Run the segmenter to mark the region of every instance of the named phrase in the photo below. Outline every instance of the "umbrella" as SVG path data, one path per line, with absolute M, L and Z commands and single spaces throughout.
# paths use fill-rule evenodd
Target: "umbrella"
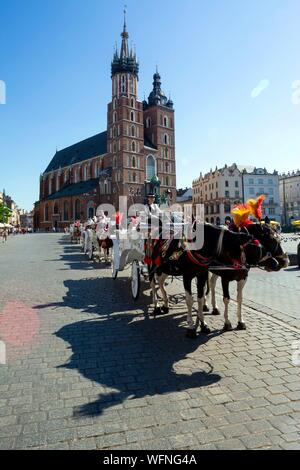
M 292 225 L 296 225 L 296 226 L 300 225 L 300 220 L 295 220 L 297 221 L 293 221 L 292 224 Z
M 4 228 L 6 226 L 2 223 L 0 223 L 0 228 Z

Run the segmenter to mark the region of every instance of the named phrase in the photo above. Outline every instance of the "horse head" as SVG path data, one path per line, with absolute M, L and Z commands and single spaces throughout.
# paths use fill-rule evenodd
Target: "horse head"
M 259 241 L 263 248 L 266 253 L 262 257 L 260 264 L 265 267 L 266 270 L 271 271 L 278 271 L 289 266 L 289 258 L 287 254 L 283 250 L 281 246 L 281 241 L 280 237 L 274 229 L 267 224 L 262 225 L 259 223 L 255 223 L 247 226 L 247 232 L 251 234 L 255 239 Z

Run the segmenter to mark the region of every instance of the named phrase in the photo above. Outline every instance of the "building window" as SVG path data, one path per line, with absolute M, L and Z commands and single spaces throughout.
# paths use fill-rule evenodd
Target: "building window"
M 229 187 L 229 184 L 228 180 L 225 180 L 225 187 Z
M 134 111 L 131 111 L 130 115 L 130 119 L 133 123 L 135 120 L 135 115 Z
M 152 118 L 148 117 L 146 119 L 146 127 L 149 128 L 151 127 L 151 119 Z
M 117 158 L 115 155 L 113 158 L 113 168 L 117 168 Z
M 225 197 L 228 198 L 230 197 L 230 192 L 229 191 L 225 191 Z
M 248 181 L 249 185 L 254 185 L 254 179 L 252 178 L 251 177 Z
M 167 127 L 168 127 L 168 117 L 166 116 L 164 116 L 164 126 Z
M 168 145 L 169 143 L 169 138 L 168 134 L 164 134 L 163 141 L 165 145 Z
M 113 114 L 113 123 L 116 123 L 117 121 L 117 114 L 116 110 Z
M 148 180 L 151 180 L 156 174 L 156 165 L 155 158 L 151 155 L 150 154 L 147 158 L 147 165 L 146 167 L 147 171 L 147 175 L 146 175 Z
M 235 181 L 235 188 L 238 188 L 239 186 L 239 185 L 238 181 Z
M 224 212 L 226 213 L 230 213 L 231 209 L 231 208 L 230 204 L 226 203 L 225 205 L 224 203 Z
M 121 90 L 122 94 L 125 94 L 126 92 L 126 79 L 124 75 L 122 75 L 121 80 Z
M 135 142 L 133 140 L 132 145 L 132 152 L 135 152 L 136 150 Z
M 78 198 L 75 202 L 75 212 L 74 210 L 75 216 L 75 220 L 80 220 L 80 201 Z
M 249 194 L 254 195 L 255 192 L 253 187 L 250 187 L 249 190 Z
M 258 179 L 258 183 L 259 185 L 263 185 L 264 183 L 263 179 Z
M 45 206 L 45 212 L 44 217 L 45 221 L 48 221 L 49 219 L 49 208 L 47 203 Z
M 131 136 L 134 137 L 135 137 L 135 126 L 133 126 L 135 125 L 131 126 Z
M 116 98 L 114 98 L 113 103 L 113 109 L 116 109 L 117 105 L 117 101 Z
M 69 219 L 69 205 L 67 201 L 64 202 L 63 213 L 63 219 L 64 221 L 68 221 Z
M 134 108 L 135 106 L 134 98 L 131 98 L 131 107 Z
M 168 173 L 169 173 L 169 164 L 167 161 L 165 164 L 165 172 Z
M 136 168 L 136 160 L 135 156 L 132 156 L 132 167 L 135 168 Z

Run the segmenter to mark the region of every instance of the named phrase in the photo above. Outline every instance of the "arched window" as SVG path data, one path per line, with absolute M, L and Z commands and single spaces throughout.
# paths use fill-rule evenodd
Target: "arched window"
M 117 113 L 118 112 L 114 111 L 113 116 L 113 123 L 116 123 L 117 121 Z
M 130 115 L 130 119 L 133 123 L 135 120 L 135 115 L 134 111 L 131 111 Z
M 67 169 L 64 173 L 64 183 L 66 183 L 68 179 L 68 171 Z
M 156 175 L 156 163 L 155 158 L 151 155 L 150 154 L 147 158 L 147 179 L 150 180 Z
M 58 173 L 56 176 L 56 191 L 59 191 L 60 181 L 60 176 Z
M 116 109 L 117 105 L 117 101 L 116 98 L 114 98 L 113 103 L 113 109 Z
M 165 158 L 168 158 L 169 156 L 169 152 L 167 146 L 164 150 L 164 154 Z
M 135 142 L 133 140 L 132 145 L 132 152 L 135 152 L 136 150 Z
M 146 122 L 146 126 L 147 128 L 151 127 L 151 118 L 149 117 L 147 117 Z
M 85 165 L 84 168 L 84 173 L 83 178 L 84 176 L 84 181 L 88 180 L 87 179 L 87 165 Z
M 135 184 L 136 180 L 136 174 L 137 173 L 133 172 L 132 177 L 132 182 L 134 182 Z
M 134 137 L 135 137 L 135 126 L 133 126 L 135 125 L 131 126 L 131 136 Z
M 58 205 L 59 204 L 55 203 L 54 208 L 54 214 L 58 214 L 59 213 L 58 209 Z
M 75 218 L 76 220 L 80 220 L 80 201 L 78 198 L 75 202 Z
M 93 201 L 89 201 L 87 205 L 87 218 L 89 219 L 93 218 L 95 214 L 94 203 Z
M 94 168 L 94 178 L 97 178 L 98 176 L 98 162 L 96 162 Z
M 125 94 L 126 92 L 126 79 L 125 75 L 122 75 L 121 80 L 121 90 L 122 94 Z
M 113 137 L 116 138 L 117 136 L 117 129 L 114 125 L 113 132 Z
M 164 116 L 164 126 L 167 127 L 168 127 L 168 117 L 166 116 Z
M 76 169 L 75 167 L 74 174 L 74 179 L 75 183 L 78 183 L 80 180 L 80 172 L 78 166 Z
M 134 98 L 131 98 L 131 107 L 134 108 L 135 106 Z
M 45 221 L 48 221 L 49 219 L 49 211 L 48 204 L 45 205 L 44 217 Z
M 167 145 L 168 145 L 169 141 L 169 137 L 168 134 L 164 134 L 164 144 Z
M 165 185 L 168 186 L 169 186 L 169 179 L 168 175 L 165 179 Z
M 117 158 L 118 157 L 114 156 L 113 161 L 113 168 L 117 168 Z
M 165 164 L 165 172 L 168 173 L 169 173 L 169 164 L 167 161 Z
M 64 221 L 68 221 L 69 219 L 69 205 L 67 201 L 64 202 L 63 211 L 63 219 Z
M 132 156 L 132 167 L 135 168 L 136 168 L 136 160 L 135 156 Z

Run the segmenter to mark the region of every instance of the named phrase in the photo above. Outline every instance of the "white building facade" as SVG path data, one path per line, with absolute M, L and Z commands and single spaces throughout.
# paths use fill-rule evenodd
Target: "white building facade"
M 263 193 L 266 197 L 262 207 L 263 213 L 263 217 L 267 216 L 270 220 L 274 220 L 281 223 L 280 195 L 279 194 L 279 177 L 278 172 L 274 170 L 273 173 L 269 173 L 265 168 L 255 168 L 251 171 L 245 168 L 239 167 L 242 171 L 243 187 L 243 196 L 244 202 L 251 198 L 256 198 Z

